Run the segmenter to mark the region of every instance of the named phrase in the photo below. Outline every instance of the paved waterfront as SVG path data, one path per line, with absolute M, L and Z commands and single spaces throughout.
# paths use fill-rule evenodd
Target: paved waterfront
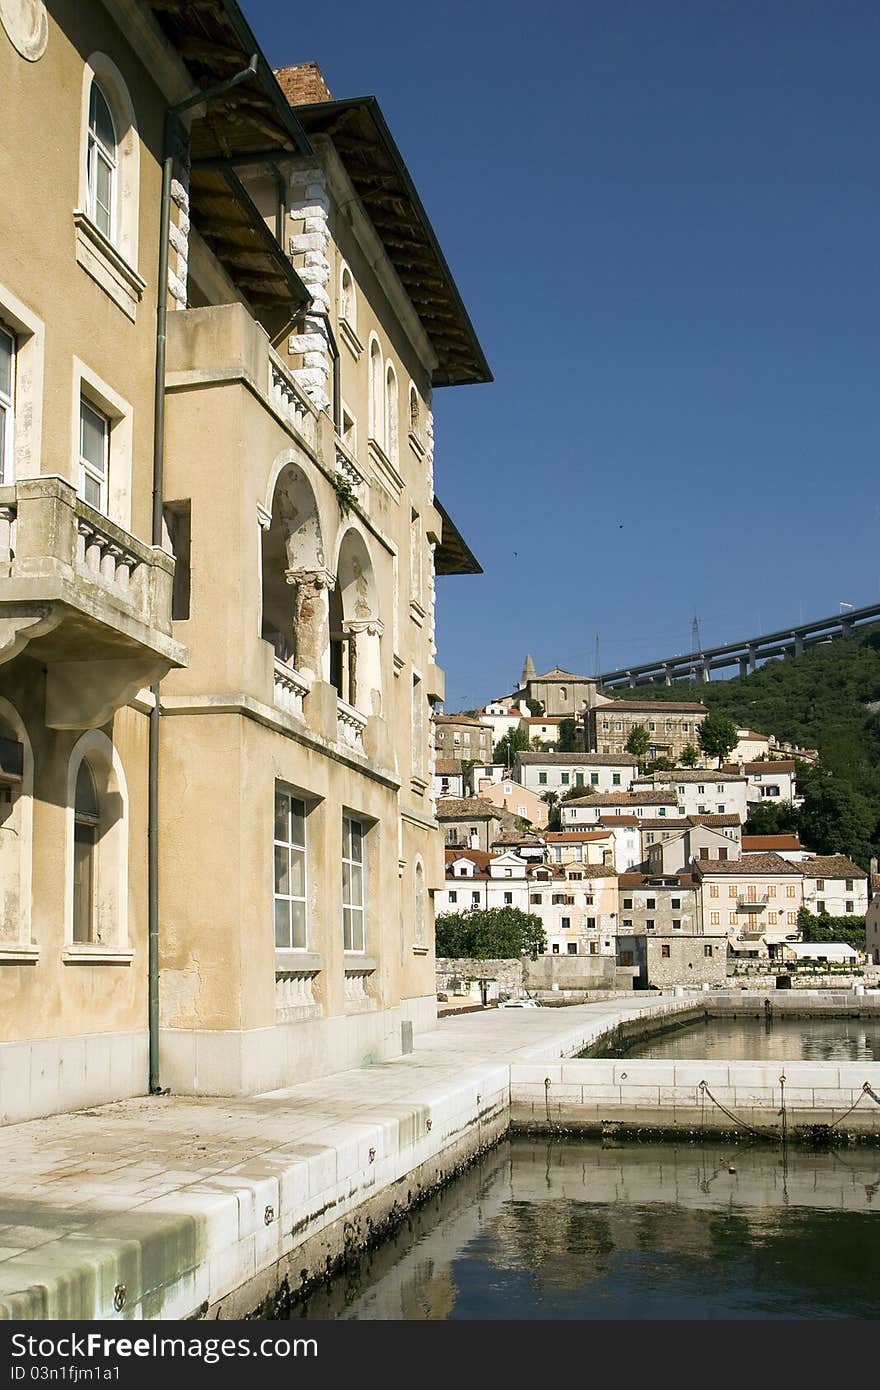
M 601 1032 L 636 1012 L 677 1011 L 686 1002 L 628 997 L 562 1009 L 502 1010 L 451 1017 L 417 1039 L 415 1052 L 394 1062 L 331 1076 L 254 1098 L 140 1098 L 0 1129 L 0 1316 L 111 1316 L 121 1270 L 131 1270 L 124 1316 L 184 1316 L 229 1291 L 290 1246 L 267 1243 L 273 1231 L 262 1231 L 263 1203 L 287 1220 L 329 1191 L 337 1220 L 347 1204 L 363 1200 L 365 1188 L 355 1191 L 354 1175 L 379 1158 L 371 1173 L 373 1185 L 398 1179 L 410 1161 L 442 1155 L 444 1143 L 477 1117 L 487 1095 L 501 1095 L 510 1062 L 548 1061 L 573 1056 Z M 160 1268 L 147 1277 L 149 1263 L 163 1265 L 169 1244 L 181 1244 L 181 1220 L 198 1219 L 204 1227 L 178 1285 L 169 1302 Z M 434 1116 L 434 1135 L 404 1139 L 404 1129 L 419 1115 Z M 149 1260 L 145 1246 L 152 1226 L 165 1233 Z M 238 1199 L 238 1219 L 227 1233 L 227 1210 Z

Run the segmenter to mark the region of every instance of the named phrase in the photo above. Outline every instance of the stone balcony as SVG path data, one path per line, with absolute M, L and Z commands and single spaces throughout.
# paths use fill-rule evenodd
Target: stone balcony
M 141 688 L 159 680 L 169 669 L 187 664 L 187 650 L 172 638 L 171 605 L 174 559 L 160 548 L 143 543 L 84 502 L 69 483 L 55 475 L 23 480 L 0 491 L 0 664 L 25 651 L 47 668 L 46 723 L 55 729 L 99 728 Z

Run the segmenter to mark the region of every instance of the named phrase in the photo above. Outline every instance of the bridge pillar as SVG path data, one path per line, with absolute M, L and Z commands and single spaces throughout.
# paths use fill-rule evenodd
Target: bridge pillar
M 754 644 L 749 644 L 747 660 L 748 664 L 747 668 L 749 673 L 753 673 L 756 669 L 756 650 Z
M 664 664 L 664 682 L 665 686 L 670 687 L 672 684 L 671 668 L 669 664 Z
M 636 689 L 636 683 L 635 679 L 631 673 L 627 673 L 627 682 L 628 688 L 632 689 Z
M 740 676 L 745 676 L 748 672 L 748 658 L 744 656 L 739 658 L 739 672 Z
M 853 622 L 851 618 L 844 618 L 841 622 L 841 635 L 846 636 L 850 635 L 853 629 Z
M 804 643 L 803 634 L 796 630 L 793 635 L 794 639 L 794 655 L 799 656 L 803 654 L 804 648 Z
M 702 682 L 710 682 L 710 666 L 708 660 L 704 659 L 701 664 L 700 672 Z

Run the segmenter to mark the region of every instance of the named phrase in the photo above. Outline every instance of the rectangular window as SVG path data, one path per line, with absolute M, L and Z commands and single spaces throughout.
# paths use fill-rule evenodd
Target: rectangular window
M 595 930 L 596 926 L 596 921 L 595 917 L 587 917 L 587 926 L 588 930 Z
M 570 917 L 563 916 L 561 919 L 561 928 L 564 932 L 570 930 L 571 922 Z
M 632 926 L 632 919 L 623 919 L 622 923 L 623 927 L 627 928 Z
M 175 622 L 188 620 L 190 616 L 191 586 L 191 500 L 186 500 L 164 503 L 164 517 L 175 562 L 172 592 L 172 618 Z
M 720 802 L 717 806 L 717 814 L 725 814 L 725 804 Z
M 530 905 L 541 905 L 543 900 L 543 895 L 540 893 L 530 894 Z
M 853 892 L 854 881 L 851 879 L 847 879 L 845 882 L 845 892 Z
M 615 787 L 621 785 L 621 774 L 617 773 L 612 773 L 612 783 Z
M 667 944 L 661 944 L 661 958 L 670 958 L 670 946 Z
M 846 915 L 852 915 L 854 911 L 854 900 L 845 900 L 845 911 Z
M 704 946 L 704 956 L 711 958 L 713 955 L 713 949 L 712 945 L 708 944 Z
M 79 495 L 96 510 L 107 513 L 109 460 L 110 420 L 81 398 L 80 404 Z
M 471 895 L 473 905 L 479 905 L 480 899 L 480 895 L 479 891 L 474 890 Z
M 716 856 L 719 861 L 726 861 L 728 858 L 728 849 L 725 847 L 719 847 L 717 851 L 717 856 Z
M 599 783 L 599 773 L 590 773 L 590 784 L 596 787 Z
M 768 912 L 768 925 L 777 925 L 777 912 Z
M 816 881 L 816 891 L 824 891 L 824 879 L 818 878 Z
M 719 897 L 719 888 L 717 884 L 711 884 L 710 887 L 710 897 L 715 898 Z
M 410 562 L 411 598 L 420 605 L 422 601 L 422 573 L 420 524 L 418 512 L 412 511 L 410 529 Z
M 646 908 L 650 909 L 654 909 L 656 905 L 656 899 L 652 897 L 646 899 Z
M 560 952 L 559 943 L 553 942 L 551 949 L 551 954 L 559 954 Z
M 654 930 L 655 926 L 655 919 L 646 919 L 645 924 L 646 930 Z
M 564 785 L 569 785 L 570 775 L 568 772 L 562 772 L 561 775 L 561 783 Z
M 276 789 L 275 798 L 274 846 L 274 924 L 276 948 L 305 950 L 307 945 L 306 809 L 304 800 Z
M 513 894 L 509 891 L 505 891 L 504 896 L 504 905 L 512 905 L 513 899 Z
M 794 885 L 787 885 L 786 890 L 786 898 L 795 898 L 796 894 L 796 890 Z
M 457 903 L 458 897 L 457 890 L 451 890 L 448 894 L 448 901 L 451 903 Z
M 0 324 L 0 485 L 11 483 L 14 477 L 13 462 L 13 442 L 15 379 L 15 338 L 4 326 Z
M 666 817 L 666 807 L 658 807 L 658 817 Z
M 674 909 L 679 909 L 681 906 L 681 902 L 680 898 L 671 898 L 671 907 Z
M 343 814 L 342 871 L 343 942 L 345 951 L 363 952 L 365 947 L 364 825 L 361 821 Z
M 728 893 L 730 898 L 736 898 L 738 895 L 738 888 L 736 884 L 729 884 Z
M 539 772 L 538 777 L 539 785 L 547 785 L 547 772 Z
M 734 911 L 729 911 L 729 925 L 737 925 L 737 913 Z
M 680 930 L 682 924 L 681 919 L 672 919 L 672 926 L 674 930 Z
M 425 704 L 421 679 L 415 673 L 412 677 L 411 715 L 412 759 L 412 771 L 414 776 L 419 777 L 423 775 L 426 754 L 427 750 L 425 746 Z
M 567 945 L 567 953 L 570 955 L 576 955 L 578 952 L 578 947 L 576 942 L 568 942 Z
M 710 925 L 720 925 L 720 913 L 717 911 L 712 911 L 710 914 Z
M 624 909 L 632 909 L 633 905 L 633 898 L 624 898 L 622 905 Z
M 797 920 L 797 914 L 793 912 L 789 912 L 787 915 L 787 919 L 788 925 L 795 925 Z

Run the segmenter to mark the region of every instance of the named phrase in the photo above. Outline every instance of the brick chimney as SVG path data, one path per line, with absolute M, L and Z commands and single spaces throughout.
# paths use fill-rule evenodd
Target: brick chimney
M 273 70 L 276 78 L 288 102 L 293 106 L 328 101 L 333 99 L 319 66 L 316 62 L 306 62 Z

